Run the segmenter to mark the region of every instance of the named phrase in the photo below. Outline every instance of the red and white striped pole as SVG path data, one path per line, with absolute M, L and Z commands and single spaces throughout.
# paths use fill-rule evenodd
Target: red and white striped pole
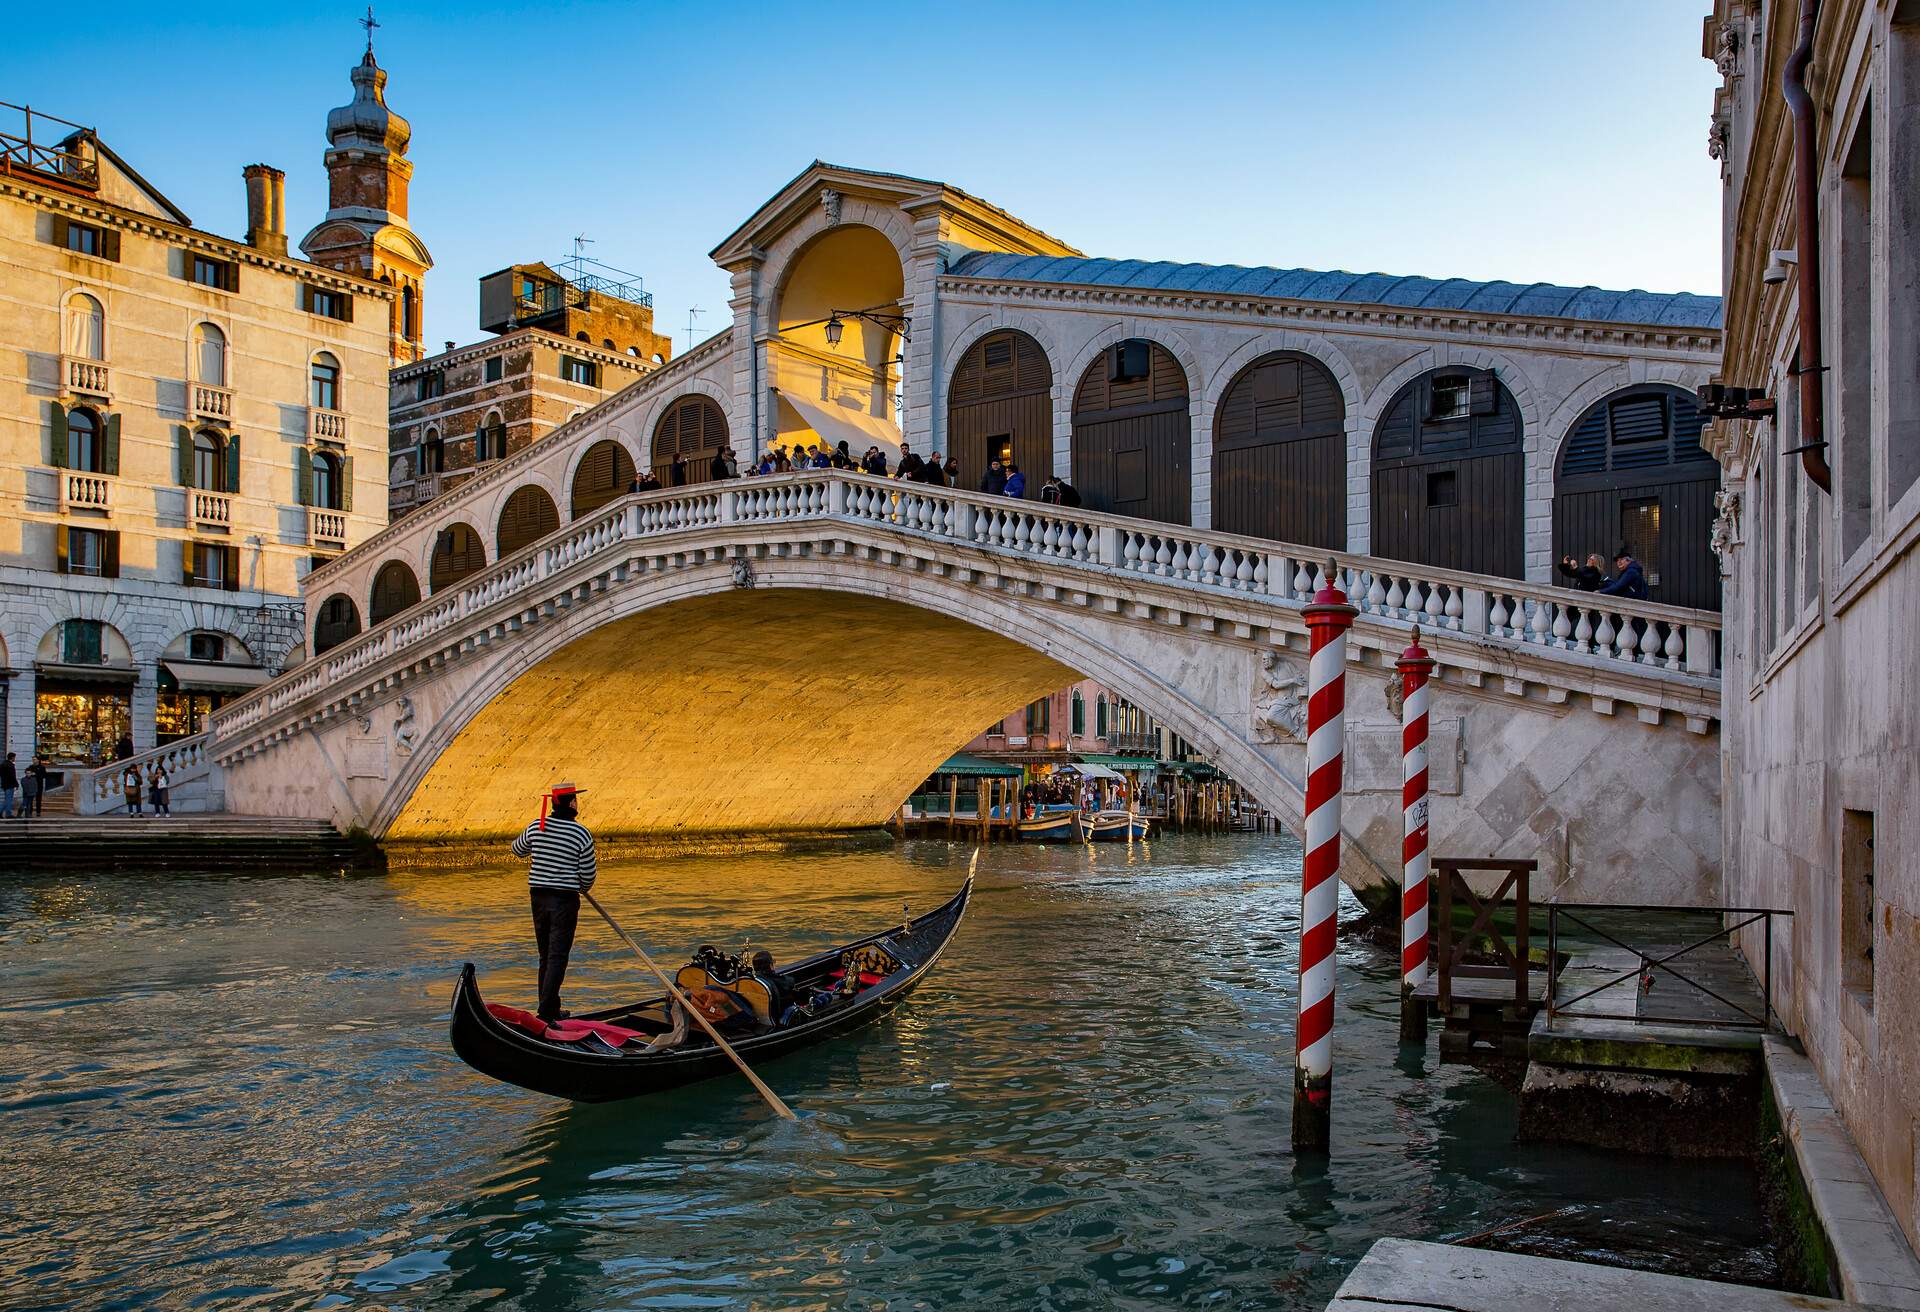
M 1429 815 L 1427 746 L 1429 726 L 1429 696 L 1427 684 L 1436 662 L 1420 644 L 1420 632 L 1414 627 L 1411 644 L 1397 660 L 1402 696 L 1403 776 L 1403 871 L 1401 901 L 1401 1040 L 1425 1044 L 1427 1031 L 1425 1006 L 1414 1002 L 1413 993 L 1425 980 L 1429 970 Z
M 1337 565 L 1329 560 L 1324 585 L 1304 611 L 1310 637 L 1306 802 L 1295 1080 L 1292 1121 L 1293 1149 L 1323 1151 L 1329 1147 L 1335 978 L 1334 965 L 1343 790 L 1345 635 L 1357 612 L 1338 586 Z

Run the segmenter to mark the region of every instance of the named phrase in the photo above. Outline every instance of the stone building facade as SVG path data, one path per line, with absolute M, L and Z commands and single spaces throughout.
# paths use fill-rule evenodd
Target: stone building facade
M 481 328 L 497 335 L 465 347 L 449 342 L 444 352 L 392 370 L 390 401 L 389 508 L 394 517 L 412 512 L 510 454 L 521 451 L 557 427 L 659 367 L 671 357 L 671 339 L 654 331 L 651 300 L 644 293 L 587 272 L 592 262 L 578 262 L 563 274 L 544 264 L 517 265 L 481 279 Z M 623 491 L 632 474 L 630 465 L 616 472 Z
M 64 762 L 92 761 L 128 737 L 137 750 L 200 731 L 214 706 L 275 673 L 304 641 L 298 593 L 306 572 L 384 526 L 385 414 L 392 284 L 288 255 L 281 172 L 260 164 L 245 169 L 249 232 L 244 242 L 203 231 L 94 133 L 34 116 L 31 136 L 0 135 L 7 167 L 0 181 L 0 674 L 5 749 L 24 755 L 38 746 Z
M 1726 344 L 1721 383 L 1752 392 L 1723 401 L 1753 417 L 1720 419 L 1711 438 L 1726 481 L 1716 536 L 1727 570 L 1723 725 L 1725 886 L 1729 905 L 1790 909 L 1792 932 L 1773 935 L 1772 976 L 1786 1025 L 1801 1039 L 1909 1241 L 1920 1240 L 1916 1158 L 1920 1145 L 1920 857 L 1920 501 L 1920 117 L 1920 9 L 1883 0 L 1804 6 L 1720 0 L 1706 24 L 1704 52 L 1723 73 L 1707 141 L 1724 178 Z M 1802 141 L 1782 81 L 1811 60 L 1809 118 Z M 1815 199 L 1811 226 L 1797 213 L 1796 165 L 1803 152 Z M 1817 13 L 1803 47 L 1802 14 Z M 1748 957 L 1759 965 L 1763 946 L 1756 936 Z

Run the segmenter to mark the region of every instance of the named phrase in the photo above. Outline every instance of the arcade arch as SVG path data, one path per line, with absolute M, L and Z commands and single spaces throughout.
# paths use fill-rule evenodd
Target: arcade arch
M 878 229 L 859 223 L 842 223 L 816 235 L 796 253 L 784 270 L 773 317 L 776 335 L 767 343 L 769 375 L 779 398 L 772 418 L 775 444 L 818 444 L 826 450 L 845 440 L 856 460 L 869 444 L 896 456 L 901 440 L 898 396 L 903 383 L 904 345 L 911 331 L 906 315 L 904 270 L 893 242 Z
M 1130 338 L 1108 345 L 1083 372 L 1075 391 L 1072 414 L 1072 481 L 1087 508 L 1183 525 L 1191 523 L 1190 422 L 1188 379 L 1183 365 L 1169 349 L 1148 339 Z
M 1372 554 L 1444 568 L 1516 578 L 1524 577 L 1524 426 L 1519 405 L 1501 379 L 1490 369 L 1451 364 L 1430 370 L 1404 384 L 1384 409 L 1373 436 L 1371 530 Z
M 1234 375 L 1216 409 L 1211 479 L 1214 529 L 1335 550 L 1346 549 L 1346 472 L 1345 405 L 1340 386 L 1329 369 L 1313 357 L 1294 351 L 1275 351 L 1253 361 Z
M 964 476 L 975 484 L 992 459 L 1016 460 L 1034 487 L 1052 472 L 1052 369 L 1044 348 L 1031 335 L 1013 328 L 989 332 L 970 346 L 954 370 L 949 387 L 946 432 L 947 454 L 958 460 Z
M 557 530 L 559 526 L 558 511 L 551 496 L 540 486 L 529 484 L 516 489 L 507 499 L 498 518 L 496 536 L 496 560 L 505 559 Z

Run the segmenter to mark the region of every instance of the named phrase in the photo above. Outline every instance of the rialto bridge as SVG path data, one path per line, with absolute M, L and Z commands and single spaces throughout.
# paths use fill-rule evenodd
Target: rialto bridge
M 1383 679 L 1413 620 L 1438 636 L 1436 849 L 1538 856 L 1551 885 L 1574 879 L 1586 898 L 1699 900 L 1718 875 L 1718 615 L 1658 601 L 1612 606 L 1550 586 L 1555 550 L 1606 551 L 1624 537 L 1653 564 L 1660 595 L 1716 607 L 1718 573 L 1706 540 L 1714 465 L 1696 457 L 1698 417 L 1686 395 L 1718 358 L 1717 301 L 1692 296 L 1093 260 L 983 201 L 937 183 L 815 164 L 713 251 L 732 279 L 734 326 L 526 449 L 497 462 L 306 579 L 310 659 L 216 716 L 210 749 L 233 810 L 325 817 L 395 839 L 496 835 L 517 828 L 542 785 L 564 775 L 594 789 L 600 829 L 644 834 L 870 826 L 979 726 L 1080 675 L 1101 679 L 1192 742 L 1282 816 L 1298 818 L 1302 750 L 1290 725 L 1304 645 L 1300 601 L 1329 556 L 1365 611 L 1354 635 L 1350 883 L 1377 888 L 1398 867 L 1397 749 Z M 773 442 L 897 446 L 953 452 L 970 482 L 995 452 L 1073 479 L 1089 504 L 1079 512 L 823 472 L 626 496 L 629 471 L 685 457 L 697 473 L 722 443 L 746 461 Z

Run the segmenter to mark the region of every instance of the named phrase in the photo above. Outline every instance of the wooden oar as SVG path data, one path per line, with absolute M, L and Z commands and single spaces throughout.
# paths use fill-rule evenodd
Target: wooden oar
M 682 992 L 643 949 L 589 892 L 583 891 L 582 895 L 605 920 L 620 938 L 632 949 L 659 980 L 673 999 L 703 1028 L 718 1047 L 728 1056 L 775 1112 L 786 1119 L 797 1120 L 797 1116 L 785 1102 L 752 1071 L 736 1051 L 721 1035 L 705 1015 L 692 1005 Z

